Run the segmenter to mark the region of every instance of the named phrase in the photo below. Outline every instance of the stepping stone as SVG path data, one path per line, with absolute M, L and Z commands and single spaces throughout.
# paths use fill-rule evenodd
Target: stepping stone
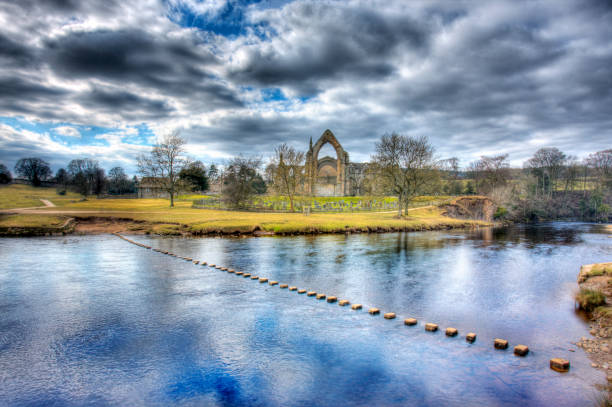
M 374 315 L 376 315 L 380 313 L 380 310 L 377 308 L 373 308 L 375 307 L 368 309 L 369 314 Z
M 417 324 L 417 319 L 413 318 L 408 318 L 404 320 L 404 324 L 410 326 L 412 326 Z
M 529 349 L 527 346 L 519 344 L 514 347 L 514 354 L 518 356 L 525 356 L 528 354 L 529 350 Z
M 333 303 L 337 301 L 337 297 L 335 296 L 328 296 L 327 298 L 327 302 L 329 303 Z
M 425 330 L 430 332 L 434 332 L 438 330 L 438 325 L 433 323 L 426 323 L 425 326 Z
M 384 316 L 385 319 L 394 319 L 396 318 L 396 314 L 392 312 L 388 312 L 390 313 L 385 313 Z
M 503 339 L 496 338 L 494 341 L 494 347 L 497 349 L 501 349 L 501 350 L 509 348 L 508 347 L 508 341 Z
M 324 294 L 320 293 L 316 295 L 316 299 L 320 299 L 319 300 L 327 298 L 326 297 L 326 295 Z
M 312 291 L 309 291 L 307 294 L 307 296 L 311 296 L 311 297 L 316 295 L 316 292 Z
M 472 343 L 476 340 L 477 335 L 474 333 L 468 333 L 466 336 L 466 341 Z
M 554 358 L 550 360 L 550 368 L 558 372 L 565 372 L 569 371 L 570 366 L 570 362 L 568 360 L 560 358 Z
M 341 300 L 337 303 L 341 306 L 346 306 L 350 304 L 351 303 L 347 300 L 343 299 L 344 300 Z
M 362 309 L 362 305 L 360 304 L 353 304 L 351 307 L 352 310 L 358 310 Z
M 458 332 L 458 331 L 456 328 L 448 327 L 445 332 L 446 336 L 452 337 L 457 336 Z
M 290 286 L 289 289 L 291 291 L 296 291 L 297 289 L 297 287 L 295 286 Z

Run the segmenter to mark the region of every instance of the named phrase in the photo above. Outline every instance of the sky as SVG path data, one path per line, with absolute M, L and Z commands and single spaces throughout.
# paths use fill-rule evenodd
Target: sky
M 51 163 L 53 170 L 66 166 L 72 158 L 96 158 L 107 170 L 118 164 L 134 175 L 136 155 L 149 151 L 158 138 L 177 129 L 186 138 L 188 155 L 205 163 L 220 163 L 237 154 L 269 157 L 276 145 L 284 142 L 303 151 L 327 129 L 331 129 L 354 162 L 368 161 L 381 135 L 392 132 L 413 136 L 427 136 L 436 149 L 437 158 L 459 157 L 462 167 L 483 155 L 508 154 L 511 164 L 519 166 L 541 147 L 556 147 L 579 158 L 612 147 L 612 0 L 491 1 L 359 0 L 336 1 L 314 0 L 279 1 L 217 0 L 0 0 L 0 162 L 12 168 L 19 157 L 39 156 Z

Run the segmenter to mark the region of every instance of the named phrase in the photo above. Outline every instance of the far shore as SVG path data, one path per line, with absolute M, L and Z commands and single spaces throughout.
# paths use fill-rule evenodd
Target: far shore
M 58 196 L 53 189 L 21 187 L 3 187 L 6 201 L 0 209 L 0 236 L 27 236 L 112 233 L 199 236 L 213 235 L 256 236 L 337 233 L 375 233 L 475 228 L 493 225 L 491 218 L 493 209 L 488 198 L 473 196 L 455 198 L 454 203 L 438 206 L 429 204 L 409 209 L 407 216 L 398 217 L 396 212 L 390 211 L 378 212 L 370 211 L 356 212 L 312 213 L 308 215 L 301 213 L 251 212 L 194 208 L 189 200 L 179 201 L 171 208 L 167 199 L 101 199 L 91 198 L 84 200 L 77 195 Z

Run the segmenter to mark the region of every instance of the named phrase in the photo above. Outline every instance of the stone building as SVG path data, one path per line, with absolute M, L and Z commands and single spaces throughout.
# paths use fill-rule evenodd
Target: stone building
M 304 187 L 306 194 L 314 196 L 353 196 L 362 194 L 362 183 L 365 176 L 366 163 L 350 163 L 349 159 L 349 155 L 343 148 L 332 132 L 327 128 L 313 146 L 311 138 L 309 149 L 306 155 L 305 172 L 306 179 Z M 322 147 L 328 143 L 333 147 L 336 153 L 336 158 L 327 156 L 319 158 L 319 153 Z

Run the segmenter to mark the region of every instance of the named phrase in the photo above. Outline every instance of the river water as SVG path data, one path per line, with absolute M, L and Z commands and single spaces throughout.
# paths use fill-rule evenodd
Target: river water
M 579 265 L 612 258 L 611 240 L 601 224 L 556 223 L 534 227 L 518 226 L 496 230 L 250 238 L 170 238 L 135 236 L 134 240 L 182 255 L 214 263 L 363 304 L 364 310 L 357 311 L 147 250 L 111 236 L 0 239 L 0 405 L 88 405 L 351 406 L 397 405 L 452 406 L 576 406 L 593 405 L 599 394 L 593 383 L 605 383 L 604 375 L 591 368 L 588 358 L 572 342 L 589 335 L 587 322 L 574 309 L 573 297 Z M 571 360 L 571 372 L 563 374 L 549 370 L 548 361 L 554 356 Z M 394 321 L 367 314 L 370 305 L 399 315 Z M 513 356 L 511 347 L 520 343 L 530 346 L 528 357 Z M 493 350 L 493 338 L 506 338 L 511 345 L 507 351 Z M 424 322 L 438 322 L 442 332 L 424 332 Z M 459 329 L 459 337 L 447 338 L 443 332 L 448 325 Z M 410 328 L 401 322 L 407 317 L 416 317 L 420 324 Z M 474 344 L 466 343 L 464 335 L 471 331 L 479 336 Z

